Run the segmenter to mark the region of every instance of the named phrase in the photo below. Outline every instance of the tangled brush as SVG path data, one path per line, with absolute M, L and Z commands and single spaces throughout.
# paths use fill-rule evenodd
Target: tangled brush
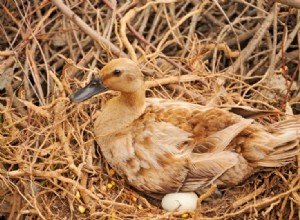
M 94 140 L 92 117 L 106 100 L 114 96 L 112 91 L 80 104 L 71 104 L 68 97 L 73 92 L 87 83 L 96 68 L 100 68 L 112 58 L 126 56 L 138 61 L 147 81 L 147 96 L 182 100 L 203 105 L 218 106 L 239 105 L 284 113 L 278 116 L 258 117 L 259 122 L 266 124 L 279 120 L 287 115 L 300 114 L 300 77 L 299 70 L 300 18 L 298 1 L 277 1 L 285 4 L 268 1 L 217 1 L 213 0 L 195 1 L 164 0 L 160 1 L 121 1 L 45 0 L 41 3 L 35 0 L 5 1 L 1 3 L 0 26 L 0 214 L 3 219 L 193 219 L 299 219 L 300 194 L 298 158 L 292 163 L 282 168 L 265 170 L 251 177 L 239 186 L 221 189 L 221 196 L 213 197 L 214 188 L 209 189 L 199 197 L 197 210 L 193 213 L 167 212 L 161 209 L 160 202 L 132 188 L 108 166 Z

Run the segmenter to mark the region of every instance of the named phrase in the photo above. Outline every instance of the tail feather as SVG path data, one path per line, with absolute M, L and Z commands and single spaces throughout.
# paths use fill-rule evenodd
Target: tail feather
M 285 165 L 293 161 L 295 156 L 296 156 L 300 153 L 299 142 L 298 140 L 295 140 L 286 145 L 282 147 L 281 147 L 279 151 L 276 151 L 279 149 L 275 149 L 275 151 L 270 154 L 265 156 L 265 157 L 262 161 L 258 161 L 254 163 L 258 166 L 271 167 L 280 167 Z
M 280 167 L 284 166 L 290 163 L 294 160 L 294 158 L 290 158 L 288 159 L 275 161 L 273 160 L 266 160 L 253 163 L 254 164 L 257 166 L 262 167 L 270 167 L 268 168 Z
M 300 150 L 296 150 L 298 149 L 299 141 L 297 138 L 296 140 L 288 142 L 281 146 L 277 146 L 274 150 L 274 152 L 270 153 L 270 156 L 282 155 L 283 156 L 285 154 L 289 154 L 289 152 L 293 152 L 294 151 L 298 152 Z
M 300 137 L 300 118 L 296 118 L 292 119 L 288 119 L 280 122 L 275 123 L 270 126 L 268 130 L 261 133 L 256 137 L 261 140 L 255 140 L 256 145 L 259 141 L 262 146 L 261 148 L 266 150 L 262 153 L 265 155 L 252 163 L 258 166 L 269 167 L 278 167 L 283 166 L 289 163 L 294 160 L 295 156 L 297 156 L 300 152 L 300 147 L 299 143 Z
M 287 131 L 293 131 L 298 134 L 299 137 L 300 135 L 300 118 L 296 117 L 298 118 L 293 118 L 277 122 L 270 125 L 269 128 L 272 133 L 283 133 Z

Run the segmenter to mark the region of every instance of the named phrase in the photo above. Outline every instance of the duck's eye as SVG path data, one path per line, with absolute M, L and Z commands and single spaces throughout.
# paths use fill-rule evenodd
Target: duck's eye
M 122 71 L 118 69 L 116 69 L 113 71 L 113 75 L 118 77 L 119 76 L 122 74 Z

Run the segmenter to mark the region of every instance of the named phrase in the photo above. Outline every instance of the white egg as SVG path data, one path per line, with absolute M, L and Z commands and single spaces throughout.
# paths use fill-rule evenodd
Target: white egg
M 173 210 L 182 211 L 193 211 L 195 210 L 197 206 L 197 202 L 198 196 L 193 192 L 180 192 L 176 193 L 173 193 L 167 194 L 163 197 L 162 202 L 162 207 L 167 211 L 175 211 Z

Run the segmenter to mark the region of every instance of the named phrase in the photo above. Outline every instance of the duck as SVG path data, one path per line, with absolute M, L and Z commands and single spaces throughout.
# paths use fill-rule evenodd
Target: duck
M 146 98 L 144 76 L 136 61 L 126 58 L 117 58 L 107 63 L 87 85 L 70 96 L 72 102 L 82 102 L 96 95 L 109 90 L 118 91 L 119 95 L 114 97 L 107 101 L 98 114 L 94 122 L 94 135 L 104 157 L 111 167 L 132 186 L 138 190 L 146 193 L 163 195 L 174 192 L 192 192 L 204 189 L 213 184 L 224 187 L 237 185 L 265 167 L 281 167 L 293 161 L 300 150 L 299 144 L 300 134 L 300 118 L 295 116 L 269 125 L 261 124 L 250 117 L 246 117 L 229 109 L 202 105 L 169 99 L 155 98 Z

